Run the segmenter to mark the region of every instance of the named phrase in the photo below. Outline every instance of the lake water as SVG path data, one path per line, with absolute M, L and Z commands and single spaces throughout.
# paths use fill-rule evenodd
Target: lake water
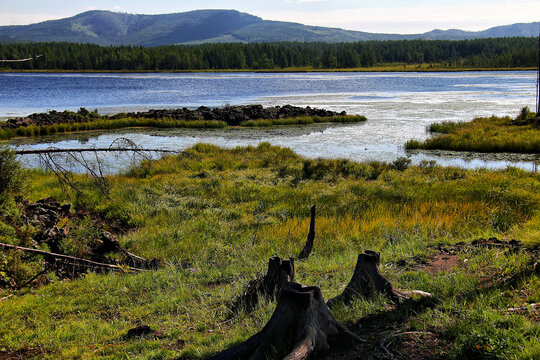
M 80 107 L 97 110 L 102 114 L 163 108 L 234 105 L 259 103 L 265 106 L 284 105 L 311 106 L 367 116 L 368 122 L 361 124 L 281 127 L 269 129 L 171 130 L 129 130 L 62 135 L 42 138 L 10 141 L 13 147 L 28 149 L 53 146 L 63 148 L 87 146 L 106 147 L 119 136 L 132 140 L 142 147 L 181 150 L 198 142 L 206 142 L 226 147 L 258 143 L 264 141 L 290 147 L 301 155 L 312 157 L 347 158 L 361 161 L 370 160 L 393 161 L 398 157 L 408 155 L 415 162 L 432 159 L 445 166 L 503 168 L 510 165 L 530 170 L 538 157 L 503 156 L 498 158 L 489 155 L 434 153 L 405 154 L 404 143 L 409 139 L 423 140 L 429 136 L 425 129 L 431 123 L 447 120 L 468 121 L 478 116 L 503 115 L 516 116 L 523 105 L 534 109 L 535 101 L 536 73 L 531 71 L 518 72 L 395 73 L 242 73 L 134 74 L 0 74 L 0 119 L 51 110 L 76 110 Z M 108 168 L 114 172 L 125 166 L 128 160 L 107 155 Z M 24 156 L 30 166 L 36 165 L 36 159 Z

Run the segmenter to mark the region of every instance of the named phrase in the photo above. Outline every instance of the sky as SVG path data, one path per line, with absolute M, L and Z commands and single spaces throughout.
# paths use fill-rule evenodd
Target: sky
M 290 21 L 313 25 L 371 32 L 408 34 L 425 32 L 435 29 L 458 29 L 470 31 L 477 31 L 500 25 L 540 21 L 540 0 L 459 0 L 447 1 L 423 0 L 276 0 L 130 0 L 0 0 L 0 25 L 23 25 L 41 21 L 69 17 L 88 10 L 108 10 L 138 14 L 157 14 L 187 11 L 201 9 L 233 9 L 261 17 L 266 20 Z

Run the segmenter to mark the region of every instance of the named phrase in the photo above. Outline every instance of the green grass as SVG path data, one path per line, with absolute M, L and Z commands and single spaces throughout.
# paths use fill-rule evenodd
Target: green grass
M 409 140 L 406 144 L 406 149 L 445 150 L 483 152 L 489 153 L 498 152 L 529 153 L 536 154 L 540 153 L 540 128 L 538 120 L 524 123 L 518 119 L 512 119 L 509 117 L 499 117 L 493 116 L 488 118 L 477 118 L 470 122 L 461 123 L 451 122 L 447 122 L 432 124 L 429 129 L 430 132 L 439 134 L 422 142 L 415 140 Z
M 5 140 L 17 137 L 26 137 L 39 136 L 72 132 L 96 130 L 110 130 L 134 127 L 169 128 L 223 128 L 227 126 L 226 122 L 214 120 L 185 120 L 163 119 L 139 118 L 127 118 L 117 119 L 104 119 L 92 120 L 84 122 L 66 123 L 39 126 L 33 125 L 11 129 L 0 130 L 0 140 Z
M 166 264 L 164 268 L 135 275 L 119 274 L 89 274 L 75 281 L 58 281 L 49 273 L 51 284 L 38 289 L 0 290 L 0 297 L 14 295 L 0 303 L 0 351 L 33 350 L 37 356 L 53 359 L 169 359 L 181 356 L 190 359 L 202 359 L 248 337 L 262 328 L 272 313 L 275 303 L 263 302 L 251 314 L 241 313 L 229 321 L 228 306 L 256 273 L 264 271 L 269 256 L 298 256 L 308 231 L 310 205 L 317 204 L 317 223 L 314 250 L 309 260 L 296 263 L 296 281 L 321 288 L 325 300 L 338 294 L 349 281 L 358 253 L 370 248 L 381 252 L 381 271 L 399 289 L 420 289 L 435 294 L 431 306 L 390 310 L 385 296 L 357 300 L 349 306 L 338 306 L 333 312 L 338 320 L 352 326 L 361 318 L 380 317 L 375 344 L 384 336 L 399 331 L 430 331 L 448 343 L 450 358 L 532 358 L 540 353 L 540 325 L 525 314 L 507 314 L 507 308 L 540 301 L 540 279 L 529 271 L 537 256 L 529 251 L 506 253 L 500 249 L 475 249 L 460 252 L 459 266 L 432 275 L 419 269 L 395 266 L 400 259 L 413 264 L 416 258 L 427 259 L 438 247 L 492 236 L 523 241 L 530 250 L 540 245 L 540 175 L 513 168 L 498 171 L 466 170 L 455 168 L 402 166 L 380 163 L 358 163 L 346 160 L 304 159 L 288 149 L 263 143 L 256 147 L 250 146 L 227 150 L 201 143 L 177 156 L 169 156 L 154 162 L 145 162 L 121 175 L 111 176 L 110 200 L 102 197 L 86 176 L 77 176 L 84 197 L 71 200 L 50 173 L 29 170 L 25 197 L 35 200 L 48 196 L 83 204 L 108 218 L 125 219 L 134 229 L 119 240 L 130 252 L 149 258 L 158 258 Z M 20 210 L 8 202 L 1 206 L 9 216 L 0 217 L 0 242 L 25 242 L 33 229 L 10 225 Z M 164 334 L 159 339 L 124 339 L 127 330 L 144 323 Z M 0 273 L 3 261 L 13 254 L 0 252 Z M 23 269 L 22 278 L 40 269 Z M 383 356 L 376 345 L 370 356 Z
M 341 115 L 339 116 L 326 117 L 312 116 L 306 116 L 290 118 L 270 119 L 247 120 L 240 123 L 240 126 L 251 127 L 262 127 L 284 125 L 305 125 L 319 123 L 347 123 L 362 122 L 367 121 L 366 117 L 358 115 Z
M 66 123 L 39 126 L 33 125 L 11 129 L 0 130 L 0 140 L 7 140 L 16 137 L 25 137 L 40 136 L 63 133 L 96 130 L 111 130 L 134 127 L 167 128 L 224 128 L 228 126 L 226 122 L 215 120 L 179 120 L 171 119 L 135 118 L 127 117 L 118 119 L 100 118 L 82 122 Z M 295 125 L 321 123 L 345 123 L 366 121 L 366 117 L 353 115 L 339 115 L 337 116 L 329 117 L 307 116 L 269 120 L 264 119 L 244 121 L 239 125 L 249 127 L 283 125 Z

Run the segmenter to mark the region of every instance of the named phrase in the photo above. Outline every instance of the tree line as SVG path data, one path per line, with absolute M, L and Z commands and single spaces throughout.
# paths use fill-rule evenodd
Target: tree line
M 100 46 L 92 44 L 66 43 L 22 43 L 0 44 L 0 59 L 20 59 L 42 54 L 41 58 L 26 62 L 0 63 L 0 69 L 29 70 L 158 70 L 247 69 L 263 69 L 306 68 L 323 69 L 352 68 L 391 64 L 435 64 L 439 67 L 457 68 L 461 67 L 476 68 L 503 68 L 536 67 L 538 63 L 538 41 L 534 38 L 515 38 L 498 38 L 452 41 L 448 40 L 419 40 L 375 41 L 333 44 L 318 42 L 303 43 L 297 42 L 251 43 L 230 43 L 187 45 L 173 45 L 153 47 L 131 46 Z

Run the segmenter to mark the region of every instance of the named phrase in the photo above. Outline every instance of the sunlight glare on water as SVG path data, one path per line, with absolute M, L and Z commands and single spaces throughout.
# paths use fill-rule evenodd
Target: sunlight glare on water
M 80 107 L 95 108 L 102 114 L 163 108 L 196 107 L 203 105 L 213 107 L 241 104 L 284 105 L 308 106 L 365 115 L 369 121 L 363 124 L 280 127 L 271 129 L 170 130 L 124 130 L 111 133 L 76 134 L 12 141 L 11 145 L 27 149 L 53 146 L 65 148 L 87 146 L 107 147 L 118 136 L 129 138 L 142 147 L 180 150 L 201 141 L 227 147 L 270 141 L 274 145 L 288 146 L 301 155 L 312 157 L 347 158 L 362 161 L 369 160 L 392 161 L 399 156 L 405 156 L 404 143 L 410 139 L 423 140 L 429 136 L 425 129 L 430 123 L 444 121 L 468 121 L 479 116 L 515 116 L 523 106 L 534 108 L 536 72 L 400 73 L 221 73 L 199 74 L 0 74 L 0 117 L 26 116 L 30 113 L 51 110 L 76 110 Z M 413 154 L 411 158 L 416 163 L 424 159 L 434 159 L 441 164 L 452 166 L 502 168 L 510 165 L 531 169 L 531 161 L 515 161 L 458 155 Z M 127 161 L 115 157 L 108 165 L 111 172 L 126 166 Z M 35 159 L 28 162 L 35 166 Z

